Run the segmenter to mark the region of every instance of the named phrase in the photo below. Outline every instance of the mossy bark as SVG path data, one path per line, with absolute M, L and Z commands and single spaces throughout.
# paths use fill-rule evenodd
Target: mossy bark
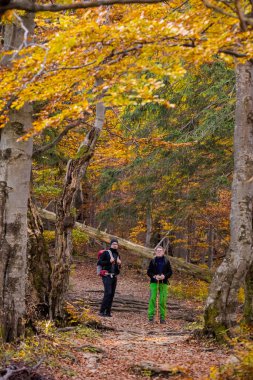
M 245 281 L 245 294 L 244 313 L 244 319 L 247 325 L 253 326 L 253 263 L 252 263 L 248 271 Z
M 221 304 L 220 306 L 217 299 L 217 304 L 212 304 L 212 307 L 206 308 L 204 317 L 205 321 L 205 323 L 204 334 L 208 336 L 209 337 L 215 338 L 218 342 L 223 343 L 227 342 L 229 338 L 229 330 L 225 323 L 219 318 L 220 314 L 220 310 L 222 309 Z
M 29 197 L 28 212 L 28 233 L 29 237 L 28 242 L 28 281 L 26 294 L 27 312 L 28 317 L 32 319 L 39 318 L 47 318 L 49 315 L 49 296 L 51 288 L 51 282 L 50 278 L 51 274 L 51 266 L 49 254 L 43 234 L 43 225 L 36 206 Z

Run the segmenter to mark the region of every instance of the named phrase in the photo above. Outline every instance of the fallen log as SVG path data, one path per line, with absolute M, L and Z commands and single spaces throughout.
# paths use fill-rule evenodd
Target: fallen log
M 184 273 L 198 279 L 202 280 L 206 282 L 210 282 L 211 278 L 211 274 L 209 270 L 201 268 L 193 264 L 187 263 L 181 259 L 174 257 L 169 257 L 173 270 L 180 273 Z M 119 246 L 131 252 L 131 254 L 141 257 L 150 259 L 154 257 L 154 250 L 131 242 L 122 238 L 121 238 L 114 235 L 112 236 L 117 238 L 119 243 Z M 100 230 L 75 221 L 74 228 L 78 229 L 86 233 L 89 237 L 97 239 L 103 242 L 109 243 L 111 239 L 112 235 Z M 41 208 L 39 212 L 42 218 L 52 222 L 56 222 L 56 214 Z

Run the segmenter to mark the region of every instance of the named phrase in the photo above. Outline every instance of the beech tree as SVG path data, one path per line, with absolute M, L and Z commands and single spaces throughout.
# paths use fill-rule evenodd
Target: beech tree
M 0 334 L 4 341 L 9 341 L 22 334 L 24 325 L 23 321 L 25 310 L 25 293 L 27 258 L 27 208 L 30 184 L 31 163 L 32 151 L 32 138 L 26 141 L 16 142 L 22 135 L 32 128 L 32 118 L 31 105 L 26 103 L 18 110 L 13 109 L 9 113 L 9 119 L 4 129 L 0 129 L 0 149 L 1 153 L 0 170 L 0 191 L 1 195 L 0 214 L 0 236 L 1 242 L 0 261 Z M 4 33 L 4 48 L 7 50 L 19 49 L 26 37 L 26 31 L 32 32 L 34 27 L 33 14 L 29 13 L 21 18 L 11 25 L 6 25 Z M 10 57 L 6 56 L 2 61 L 2 66 L 11 67 Z
M 232 194 L 230 224 L 230 248 L 224 260 L 216 272 L 210 288 L 209 295 L 206 303 L 205 316 L 205 331 L 210 332 L 215 335 L 218 339 L 223 339 L 226 334 L 236 323 L 236 311 L 238 291 L 247 275 L 246 290 L 245 314 L 247 322 L 252 321 L 252 271 L 251 269 L 253 261 L 252 242 L 253 237 L 252 224 L 252 205 L 253 189 L 252 181 L 253 159 L 252 151 L 253 145 L 252 135 L 253 93 L 252 71 L 253 67 L 252 59 L 242 62 L 236 60 L 236 104 L 234 142 L 234 172 L 232 188 Z M 238 15 L 240 22 L 240 27 L 242 34 L 251 33 L 252 20 L 248 19 L 248 9 L 252 9 L 252 3 L 241 4 L 235 1 L 234 13 Z M 205 0 L 206 5 L 219 13 L 225 11 L 221 8 L 213 5 Z M 232 16 L 227 14 L 227 18 Z
M 58 16 L 41 14 L 37 19 L 37 33 L 41 33 L 40 44 L 26 45 L 21 51 L 12 68 L 5 68 L 0 74 L 2 86 L 0 93 L 2 111 L 1 122 L 6 124 L 9 119 L 9 108 L 20 110 L 28 102 L 40 102 L 42 106 L 36 117 L 30 135 L 52 125 L 56 127 L 79 117 L 93 105 L 99 95 L 103 94 L 105 105 L 124 106 L 130 103 L 144 105 L 150 102 L 162 103 L 169 107 L 173 106 L 169 101 L 154 95 L 156 91 L 164 85 L 163 80 L 164 75 L 168 75 L 171 81 L 184 74 L 189 64 L 199 65 L 213 60 L 218 53 L 231 65 L 234 57 L 238 57 L 237 70 L 237 114 L 242 113 L 241 117 L 244 123 L 240 128 L 236 128 L 235 152 L 237 163 L 233 188 L 233 201 L 231 219 L 237 218 L 235 224 L 231 224 L 231 261 L 228 257 L 217 273 L 208 300 L 206 311 L 206 329 L 216 330 L 217 321 L 220 326 L 231 326 L 233 311 L 228 309 L 228 304 L 222 307 L 224 299 L 230 300 L 229 293 L 235 293 L 246 274 L 245 262 L 251 265 L 250 242 L 248 232 L 252 228 L 248 212 L 251 208 L 250 186 L 242 186 L 248 178 L 252 159 L 249 155 L 251 145 L 240 154 L 237 151 L 251 121 L 251 105 L 250 80 L 245 77 L 251 72 L 251 60 L 253 52 L 251 28 L 253 24 L 251 1 L 241 4 L 237 1 L 230 3 L 205 0 L 204 4 L 197 0 L 181 3 L 177 1 L 159 5 L 139 5 L 120 8 L 116 5 L 112 8 L 109 25 L 99 26 L 96 19 L 105 17 L 104 9 L 87 10 L 83 9 L 105 5 L 140 2 L 138 1 L 79 2 L 67 4 L 40 2 L 26 0 L 20 1 L 11 0 L 0 7 L 0 11 L 18 9 L 30 12 L 45 11 L 57 12 L 62 10 L 83 8 L 75 12 Z M 103 78 L 103 84 L 95 89 L 94 84 L 97 77 Z M 243 101 L 244 85 L 248 88 L 248 97 Z M 243 248 L 248 247 L 246 253 L 242 251 L 240 240 L 245 238 Z M 227 286 L 221 291 L 221 283 L 225 277 Z M 244 164 L 249 164 L 248 168 L 241 169 Z M 230 307 L 234 309 L 234 302 Z M 232 254 L 237 249 L 241 250 Z
M 236 123 L 234 137 L 234 174 L 232 188 L 232 193 L 230 225 L 231 239 L 230 248 L 223 262 L 216 272 L 210 288 L 209 294 L 206 305 L 205 316 L 205 330 L 214 333 L 217 337 L 222 339 L 222 335 L 236 323 L 236 315 L 237 297 L 240 286 L 241 286 L 248 272 L 251 277 L 250 268 L 253 260 L 252 243 L 253 236 L 252 231 L 252 208 L 253 186 L 252 182 L 253 166 L 253 138 L 252 134 L 253 96 L 253 84 L 252 80 L 253 70 L 253 66 L 251 62 L 243 64 L 238 64 L 236 70 L 237 82 Z M 251 301 L 248 298 L 252 292 L 250 276 L 246 292 L 246 298 L 249 306 Z M 251 309 L 247 308 L 247 320 L 251 319 Z

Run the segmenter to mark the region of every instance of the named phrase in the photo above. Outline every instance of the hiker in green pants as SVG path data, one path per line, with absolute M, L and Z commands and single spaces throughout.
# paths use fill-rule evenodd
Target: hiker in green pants
M 168 289 L 168 280 L 172 274 L 172 270 L 171 265 L 168 259 L 164 255 L 164 251 L 163 247 L 159 246 L 155 250 L 155 258 L 150 261 L 149 267 L 147 273 L 150 278 L 150 297 L 148 311 L 148 318 L 150 322 L 153 322 L 155 313 L 156 307 L 157 292 L 159 292 L 159 303 L 160 319 L 160 323 L 165 323 L 167 303 Z

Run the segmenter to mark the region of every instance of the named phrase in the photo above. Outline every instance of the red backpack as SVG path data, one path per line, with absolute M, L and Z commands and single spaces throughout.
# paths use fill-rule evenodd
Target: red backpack
M 97 275 L 104 276 L 108 274 L 108 272 L 107 271 L 102 269 L 102 266 L 97 264 Z M 112 254 L 110 250 L 106 250 L 102 249 L 104 250 L 100 250 L 97 255 L 98 260 L 99 260 L 102 254 L 106 251 L 108 251 L 110 255 L 111 259 L 113 257 Z

